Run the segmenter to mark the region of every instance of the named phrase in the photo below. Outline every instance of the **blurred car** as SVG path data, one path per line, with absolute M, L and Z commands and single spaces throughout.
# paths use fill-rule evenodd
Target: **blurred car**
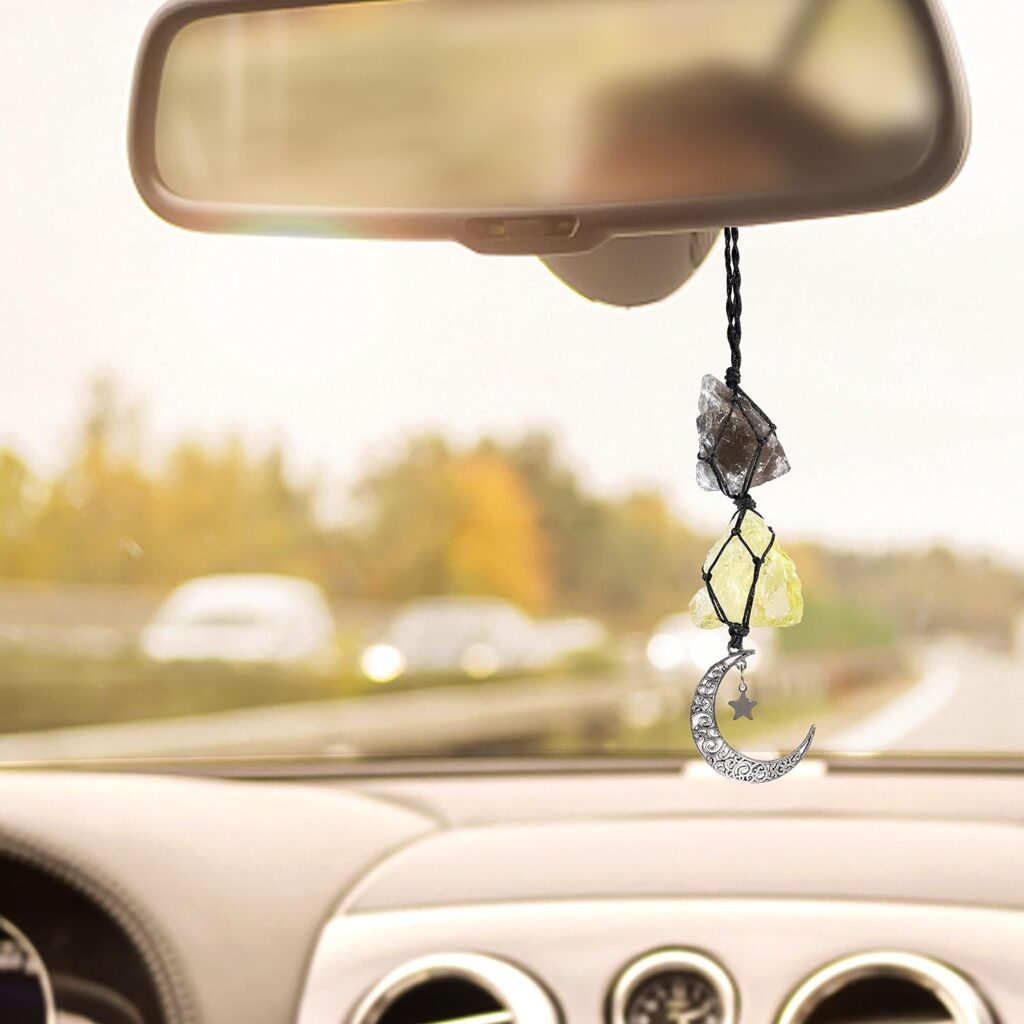
M 667 675 L 692 675 L 704 672 L 712 664 L 725 655 L 727 637 L 724 630 L 703 630 L 694 625 L 688 612 L 674 614 L 662 620 L 650 637 L 646 646 L 646 655 L 649 666 L 657 673 Z M 752 630 L 747 646 L 758 651 L 759 658 L 750 663 L 750 671 L 756 671 L 757 666 L 767 664 L 774 649 L 774 634 L 768 629 Z
M 412 601 L 395 615 L 381 639 L 363 652 L 360 664 L 365 675 L 374 682 L 387 683 L 404 674 L 433 674 L 456 673 L 479 679 L 503 673 L 531 670 L 542 665 L 543 656 L 536 625 L 523 611 L 510 602 L 496 598 L 434 597 Z
M 323 591 L 313 582 L 294 577 L 268 574 L 251 575 L 229 574 L 198 577 L 175 588 L 143 631 L 139 642 L 143 654 L 156 661 L 218 661 L 328 667 L 334 653 L 335 623 Z

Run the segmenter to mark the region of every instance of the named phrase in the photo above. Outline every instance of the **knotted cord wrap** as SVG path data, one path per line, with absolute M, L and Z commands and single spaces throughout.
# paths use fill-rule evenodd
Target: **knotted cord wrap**
M 748 493 L 766 445 L 776 434 L 776 425 L 738 384 L 731 388 L 732 396 L 728 418 L 722 425 L 714 444 L 706 451 L 698 451 L 697 459 L 709 466 L 722 493 L 734 500 L 738 508 L 751 508 L 755 507 Z M 729 427 L 729 420 L 734 416 L 740 416 L 745 420 L 755 441 L 756 447 L 755 457 L 748 464 L 738 492 L 733 493 L 715 458 Z M 762 432 L 750 412 L 755 412 L 767 425 L 767 432 Z M 727 381 L 731 371 L 727 371 L 726 375 Z
M 720 622 L 729 628 L 728 650 L 732 653 L 740 652 L 750 631 L 750 622 L 756 589 L 763 563 L 775 542 L 775 532 L 766 524 L 771 538 L 763 551 L 755 552 L 741 533 L 745 517 L 750 514 L 763 518 L 756 510 L 756 504 L 749 491 L 765 445 L 775 434 L 776 426 L 740 387 L 741 372 L 742 312 L 740 257 L 737 227 L 727 227 L 724 232 L 725 248 L 727 336 L 731 360 L 725 375 L 725 383 L 732 393 L 729 416 L 739 415 L 744 417 L 756 441 L 756 452 L 747 469 L 738 493 L 732 493 L 715 459 L 716 452 L 726 432 L 727 421 L 709 451 L 699 453 L 697 457 L 711 467 L 721 492 L 733 500 L 737 510 L 730 533 L 713 558 L 702 570 L 702 578 L 713 609 Z M 729 545 L 737 542 L 742 544 L 751 559 L 752 577 L 741 621 L 730 620 L 713 587 L 712 576 L 715 567 Z M 768 424 L 768 432 L 763 434 L 746 410 L 745 402 Z
M 728 647 L 729 651 L 735 653 L 743 648 L 745 639 L 750 633 L 750 622 L 756 589 L 762 567 L 775 542 L 776 536 L 774 530 L 766 524 L 770 538 L 764 550 L 757 552 L 752 549 L 742 533 L 742 526 L 747 513 L 763 518 L 755 510 L 741 509 L 736 513 L 730 533 L 713 558 L 702 571 L 702 578 L 713 609 L 720 622 L 728 627 L 730 636 Z M 713 573 L 715 567 L 730 544 L 738 542 L 745 548 L 752 564 L 752 576 L 741 621 L 734 621 L 729 618 L 713 587 Z
M 748 636 L 750 631 L 748 627 L 741 624 L 730 624 L 729 628 L 730 640 L 728 646 L 730 653 L 735 653 L 742 649 L 744 639 Z

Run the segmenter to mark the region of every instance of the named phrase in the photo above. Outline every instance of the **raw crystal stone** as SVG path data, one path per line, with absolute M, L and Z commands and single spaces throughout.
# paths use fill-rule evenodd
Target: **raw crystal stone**
M 761 410 L 741 391 L 734 395 L 727 385 L 711 375 L 705 375 L 702 381 L 697 422 L 699 441 L 697 468 L 697 483 L 705 490 L 721 490 L 733 499 L 744 492 L 744 486 L 751 463 L 755 463 L 750 479 L 751 487 L 773 480 L 789 471 L 790 465 L 772 424 Z
M 704 564 L 703 571 L 711 573 L 711 585 L 726 615 L 731 622 L 742 622 L 753 576 L 755 555 L 763 560 L 755 591 L 750 621 L 751 626 L 790 626 L 800 622 L 804 613 L 801 584 L 795 565 L 776 542 L 772 545 L 772 534 L 764 520 L 753 511 L 737 513 L 731 528 L 714 543 Z M 702 587 L 694 596 L 689 607 L 692 620 L 699 628 L 712 629 L 723 625 L 716 614 L 706 587 Z

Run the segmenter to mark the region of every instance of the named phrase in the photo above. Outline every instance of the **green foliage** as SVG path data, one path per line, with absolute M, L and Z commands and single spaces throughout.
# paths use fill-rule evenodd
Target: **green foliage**
M 779 630 L 779 645 L 782 650 L 790 652 L 811 651 L 847 651 L 890 647 L 897 641 L 897 631 L 892 621 L 882 613 L 847 600 L 824 600 L 811 597 L 805 600 L 804 615 L 799 628 Z
M 163 664 L 148 661 L 128 651 L 101 659 L 66 654 L 0 648 L 0 716 L 4 733 L 194 715 L 242 708 L 335 699 L 368 690 L 364 679 L 345 673 L 318 673 L 293 666 L 235 665 L 224 662 Z
M 26 464 L 14 452 L 0 448 L 0 575 L 18 575 L 25 569 L 26 549 L 33 521 L 33 501 L 32 490 L 35 482 Z
M 543 433 L 530 433 L 509 446 L 485 441 L 482 447 L 498 452 L 518 470 L 538 508 L 541 526 L 549 539 L 557 605 L 562 611 L 583 611 L 601 616 L 620 626 L 645 627 L 686 605 L 699 580 L 698 569 L 708 543 L 677 519 L 659 494 L 638 492 L 613 501 L 589 494 L 561 457 L 551 436 Z
M 296 486 L 288 480 L 283 454 L 276 446 L 260 457 L 252 457 L 237 438 L 231 438 L 220 447 L 210 449 L 194 442 L 181 443 L 171 454 L 155 483 L 157 500 L 152 511 L 152 550 L 143 554 L 148 560 L 152 579 L 171 580 L 212 572 L 252 570 L 289 572 L 305 576 L 317 576 L 321 537 L 315 511 L 316 490 L 310 486 Z
M 1024 600 L 1024 576 L 985 557 L 960 555 L 940 546 L 921 551 L 862 554 L 808 545 L 793 549 L 808 594 L 844 604 L 848 612 L 856 608 L 890 624 L 897 634 L 908 636 L 934 636 L 950 632 L 966 633 L 1002 644 L 1009 643 L 1016 617 Z
M 354 495 L 360 505 L 360 517 L 355 529 L 355 549 L 362 586 L 375 596 L 406 599 L 419 595 L 446 592 L 448 581 L 445 559 L 446 542 L 454 530 L 455 514 L 444 478 L 444 468 L 452 456 L 448 444 L 438 436 L 428 435 L 410 440 L 398 457 L 371 470 L 355 486 Z

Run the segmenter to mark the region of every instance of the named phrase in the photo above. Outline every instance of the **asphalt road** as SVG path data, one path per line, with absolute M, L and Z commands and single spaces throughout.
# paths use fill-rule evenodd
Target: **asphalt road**
M 919 680 L 913 687 L 871 715 L 827 739 L 831 751 L 923 753 L 927 752 L 1024 753 L 1024 655 L 1013 656 L 963 644 L 950 643 L 923 650 L 919 656 L 921 670 Z

